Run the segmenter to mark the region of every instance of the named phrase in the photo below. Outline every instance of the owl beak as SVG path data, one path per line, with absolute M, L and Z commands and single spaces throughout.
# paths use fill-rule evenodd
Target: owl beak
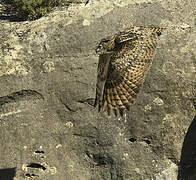
M 96 50 L 95 50 L 97 54 L 100 54 L 100 48 L 98 47 L 97 46 Z

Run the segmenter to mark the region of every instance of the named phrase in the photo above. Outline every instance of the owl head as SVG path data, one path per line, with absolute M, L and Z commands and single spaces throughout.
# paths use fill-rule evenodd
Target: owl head
M 105 54 L 112 53 L 114 51 L 115 45 L 115 37 L 110 37 L 112 36 L 105 38 L 101 40 L 101 41 L 97 47 L 96 49 L 96 53 L 101 54 Z

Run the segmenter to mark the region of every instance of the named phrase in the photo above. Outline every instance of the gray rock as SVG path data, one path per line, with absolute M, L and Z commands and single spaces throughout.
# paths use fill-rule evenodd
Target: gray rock
M 95 0 L 85 4 L 74 4 L 68 7 L 57 8 L 47 16 L 35 21 L 11 22 L 4 18 L 0 22 L 0 140 L 0 179 L 10 179 L 20 180 L 30 178 L 52 180 L 56 179 L 61 180 L 141 180 L 145 179 L 170 180 L 188 178 L 187 172 L 192 172 L 190 177 L 194 177 L 194 163 L 190 163 L 195 153 L 192 142 L 192 151 L 187 149 L 189 144 L 184 142 L 184 136 L 190 132 L 189 127 L 195 116 L 196 96 L 196 33 L 195 26 L 196 6 L 193 1 L 163 1 L 141 0 L 136 1 L 130 0 L 101 1 Z M 155 59 L 148 75 L 135 103 L 125 117 L 121 118 L 113 117 L 109 118 L 102 113 L 98 113 L 92 106 L 95 94 L 96 75 L 98 58 L 94 50 L 100 39 L 131 26 L 140 26 L 138 25 L 149 26 L 153 25 L 167 28 L 160 38 Z M 194 128 L 189 139 L 194 137 Z M 189 171 L 182 170 L 189 166 Z

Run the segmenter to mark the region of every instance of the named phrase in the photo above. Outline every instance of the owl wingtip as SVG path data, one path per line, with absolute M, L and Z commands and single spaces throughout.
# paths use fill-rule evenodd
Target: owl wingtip
M 117 108 L 114 108 L 113 111 L 114 115 L 117 117 L 119 113 Z
M 119 111 L 121 118 L 124 114 L 124 110 L 126 110 L 124 108 L 120 108 Z

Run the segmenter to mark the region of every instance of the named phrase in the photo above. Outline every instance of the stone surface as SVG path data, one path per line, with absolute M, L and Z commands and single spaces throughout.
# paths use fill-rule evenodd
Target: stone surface
M 194 157 L 196 153 L 193 147 L 195 134 L 194 121 L 196 101 L 196 32 L 195 27 L 196 5 L 194 1 L 183 1 L 127 0 L 104 1 L 92 0 L 87 5 L 81 4 L 74 4 L 68 7 L 61 7 L 57 8 L 47 16 L 35 21 L 14 22 L 2 15 L 0 23 L 0 145 L 0 179 L 12 179 L 19 180 L 31 178 L 38 180 L 66 180 L 144 180 L 161 179 L 171 180 L 195 177 Z M 153 25 L 167 28 L 160 38 L 155 59 L 142 89 L 134 105 L 124 118 L 106 117 L 103 113 L 98 114 L 96 109 L 92 106 L 95 94 L 96 72 L 98 57 L 93 50 L 102 38 L 125 28 L 139 25 L 148 26 Z

